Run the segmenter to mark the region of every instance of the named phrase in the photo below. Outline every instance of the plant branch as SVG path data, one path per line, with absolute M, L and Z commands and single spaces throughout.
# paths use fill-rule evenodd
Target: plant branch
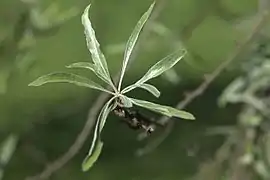
M 269 17 L 269 12 L 267 11 L 262 11 L 264 12 L 260 12 L 260 16 L 261 16 L 251 32 L 247 37 L 241 44 L 237 46 L 236 50 L 222 63 L 210 74 L 206 76 L 204 81 L 193 91 L 187 94 L 184 100 L 180 101 L 176 106 L 176 108 L 181 109 L 185 108 L 188 105 L 196 98 L 204 93 L 204 92 L 209 86 L 228 66 L 232 61 L 240 57 L 243 53 L 254 40 L 260 32 L 266 23 Z M 166 134 L 165 138 L 164 135 L 154 140 L 142 149 L 139 149 L 141 155 L 147 154 L 159 146 L 163 141 L 169 134 L 165 129 L 165 134 Z M 174 121 L 169 121 L 170 118 L 164 116 L 160 119 L 157 121 L 162 124 L 167 124 L 167 125 L 166 129 L 167 128 L 173 129 L 171 127 L 174 123 Z M 168 125 L 169 123 L 170 125 L 169 127 Z
M 92 128 L 99 111 L 103 105 L 110 96 L 109 94 L 105 93 L 101 93 L 100 95 L 90 109 L 88 115 L 88 117 L 81 131 L 78 135 L 75 141 L 65 153 L 53 162 L 47 165 L 43 171 L 37 175 L 35 176 L 26 178 L 26 180 L 42 180 L 47 179 L 54 173 L 60 169 L 72 159 L 78 152 L 83 146 L 87 138 L 90 134 Z M 142 32 L 136 47 L 135 46 L 135 51 L 132 55 L 129 63 L 133 62 L 136 56 L 138 47 L 139 47 L 146 38 L 150 32 L 151 30 L 150 25 L 152 20 L 153 21 L 158 17 L 161 11 L 164 8 L 166 0 L 158 0 L 157 3 L 156 7 L 153 11 L 152 15 L 149 19 L 150 23 L 148 22 L 145 26 L 144 30 Z M 120 72 L 118 72 L 116 76 L 113 79 L 115 83 L 119 78 Z M 110 89 L 110 86 L 106 87 Z

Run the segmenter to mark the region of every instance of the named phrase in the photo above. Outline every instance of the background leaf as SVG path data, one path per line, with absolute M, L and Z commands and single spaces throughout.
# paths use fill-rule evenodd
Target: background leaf
M 126 68 L 132 52 L 134 48 L 140 33 L 144 25 L 148 19 L 152 11 L 155 4 L 155 3 L 156 2 L 152 3 L 148 10 L 145 12 L 136 25 L 132 33 L 127 42 L 125 51 L 123 63 L 120 78 L 118 88 L 119 92 L 121 89 L 121 85 L 124 75 Z
M 113 94 L 113 93 L 107 90 L 100 85 L 85 77 L 80 76 L 75 74 L 62 72 L 54 72 L 56 73 L 51 73 L 40 77 L 28 85 L 31 86 L 40 86 L 47 83 L 69 83 L 74 84 L 80 86 L 86 87 L 103 91 L 108 93 Z
M 134 84 L 127 87 L 121 92 L 125 93 L 128 92 L 142 84 L 147 81 L 160 75 L 164 72 L 171 68 L 185 56 L 186 52 L 187 51 L 183 49 L 178 51 L 177 51 L 169 55 L 158 62 L 149 69 L 145 75 Z
M 102 151 L 103 143 L 101 140 L 100 135 L 105 124 L 107 118 L 111 110 L 110 105 L 111 101 L 115 98 L 113 97 L 105 104 L 101 110 L 97 120 L 96 122 L 93 139 L 91 145 L 88 155 L 87 155 L 82 164 L 82 170 L 85 171 L 89 170 L 97 160 Z
M 92 56 L 92 59 L 97 69 L 97 74 L 103 78 L 108 84 L 114 87 L 111 78 L 108 68 L 106 60 L 104 55 L 100 49 L 100 46 L 96 38 L 94 29 L 92 27 L 91 22 L 89 19 L 89 9 L 91 5 L 88 5 L 85 9 L 85 10 L 81 18 L 83 26 L 84 26 L 84 31 L 86 38 L 87 46 Z
M 5 141 L 1 144 L 0 149 L 0 164 L 2 165 L 0 169 L 0 180 L 3 178 L 4 174 L 4 168 L 10 160 L 14 152 L 15 152 L 18 140 L 18 136 L 13 134 L 12 134 L 8 136 Z
M 170 117 L 178 117 L 184 119 L 194 120 L 195 118 L 191 113 L 184 111 L 173 108 L 169 106 L 167 106 L 161 105 L 146 101 L 132 98 L 130 98 L 133 103 L 138 106 L 143 107 L 150 110 L 157 112 Z

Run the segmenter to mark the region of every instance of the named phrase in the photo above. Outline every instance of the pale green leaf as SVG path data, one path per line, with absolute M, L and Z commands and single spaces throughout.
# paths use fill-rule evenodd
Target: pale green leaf
M 122 92 L 125 93 L 134 89 L 140 85 L 151 79 L 156 77 L 160 75 L 171 68 L 185 56 L 186 52 L 186 50 L 182 49 L 171 54 L 161 60 L 151 67 L 142 78 L 137 81 L 136 83 L 125 88 Z
M 93 28 L 88 16 L 89 16 L 89 9 L 91 5 L 88 5 L 85 9 L 85 10 L 81 18 L 82 23 L 84 27 L 84 31 L 86 38 L 87 46 L 91 54 L 92 58 L 93 61 L 96 67 L 96 73 L 103 77 L 104 80 L 109 84 L 114 87 L 111 78 L 108 68 L 106 60 L 104 55 L 100 49 L 100 46 L 96 38 L 94 29 Z
M 71 64 L 65 67 L 70 68 L 83 68 L 88 69 L 94 72 L 97 76 L 98 77 L 105 82 L 108 83 L 108 81 L 103 77 L 105 76 L 100 75 L 99 71 L 95 65 L 95 64 L 87 62 L 79 62 Z
M 10 159 L 16 148 L 17 143 L 18 139 L 18 136 L 17 136 L 13 134 L 9 135 L 1 145 L 0 152 L 0 160 L 1 164 L 5 164 L 4 165 L 8 163 Z
M 144 26 L 144 25 L 148 19 L 152 11 L 155 4 L 155 3 L 156 2 L 152 3 L 148 10 L 145 12 L 136 25 L 134 29 L 127 42 L 125 51 L 124 56 L 122 68 L 119 83 L 118 88 L 119 92 L 121 88 L 121 85 L 128 62 L 130 58 L 132 52 L 135 46 L 138 39 L 139 35 L 141 31 Z
M 70 68 L 83 68 L 88 69 L 94 72 L 95 72 L 95 65 L 93 63 L 85 62 L 79 62 L 71 64 L 65 67 Z
M 161 105 L 146 101 L 132 98 L 130 98 L 133 104 L 137 105 L 138 106 L 143 107 L 152 111 L 154 111 L 170 117 L 178 117 L 184 119 L 194 120 L 195 118 L 191 113 L 184 111 L 173 108 L 169 106 L 167 106 Z
M 195 118 L 191 113 L 181 110 L 168 106 L 166 106 L 166 107 L 170 113 L 173 117 L 178 117 L 183 119 L 187 119 L 194 120 Z
M 160 95 L 161 94 L 159 90 L 154 86 L 150 84 L 144 83 L 139 86 L 137 87 L 142 88 L 146 90 L 152 94 L 156 97 L 158 98 Z
M 80 86 L 86 87 L 103 91 L 108 93 L 113 94 L 113 93 L 107 90 L 100 85 L 85 77 L 80 76 L 75 74 L 62 72 L 54 72 L 56 73 L 51 73 L 40 77 L 28 85 L 31 86 L 40 86 L 44 84 L 51 83 L 69 83 L 74 84 Z
M 102 143 L 100 135 L 105 124 L 107 118 L 111 110 L 111 106 L 110 105 L 112 101 L 115 97 L 113 97 L 105 104 L 101 110 L 95 125 L 94 134 L 90 149 L 87 155 L 82 164 L 82 170 L 85 171 L 89 170 L 97 160 L 101 152 L 103 145 L 103 141 Z
M 13 155 L 16 149 L 17 144 L 18 140 L 18 136 L 13 134 L 12 134 L 8 136 L 1 145 L 0 148 L 0 162 L 1 166 L 0 171 L 0 180 L 2 179 L 4 175 L 4 171 L 5 167 L 8 163 Z

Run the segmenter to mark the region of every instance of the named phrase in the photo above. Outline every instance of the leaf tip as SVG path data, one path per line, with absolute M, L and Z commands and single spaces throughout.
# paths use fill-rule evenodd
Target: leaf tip
M 187 120 L 195 120 L 196 119 L 194 115 L 188 112 L 184 111 L 181 112 L 183 113 L 182 116 L 179 117 Z
M 28 86 L 40 86 L 40 84 L 35 81 L 34 81 L 30 83 L 29 82 Z
M 81 168 L 83 172 L 85 172 L 91 169 L 101 153 L 101 151 L 103 147 L 103 142 L 100 141 L 96 148 L 97 148 L 93 154 L 89 154 L 84 160 L 82 164 L 82 167 Z
M 157 1 L 153 1 L 152 5 L 151 3 L 151 8 L 153 8 L 155 6 L 156 2 Z
M 81 18 L 83 23 L 85 20 L 85 18 L 88 18 L 89 12 L 89 10 L 91 6 L 91 4 L 89 4 L 85 9 Z
M 195 120 L 196 119 L 194 115 L 190 113 L 189 112 L 189 116 L 188 119 L 191 120 Z

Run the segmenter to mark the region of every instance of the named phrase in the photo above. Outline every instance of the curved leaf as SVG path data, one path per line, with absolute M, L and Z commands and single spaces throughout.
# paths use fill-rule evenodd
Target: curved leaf
M 159 90 L 154 86 L 150 84 L 144 83 L 139 86 L 137 87 L 142 88 L 146 90 L 152 94 L 156 97 L 158 98 L 160 95 L 161 94 Z
M 71 64 L 65 67 L 70 68 L 83 68 L 88 69 L 94 72 L 97 76 L 98 77 L 105 82 L 109 84 L 105 77 L 104 76 L 100 75 L 98 70 L 96 66 L 95 65 L 95 64 L 87 62 L 79 62 Z
M 85 171 L 89 170 L 97 160 L 102 151 L 103 143 L 101 140 L 100 135 L 105 124 L 107 118 L 111 110 L 110 104 L 114 97 L 113 97 L 105 104 L 101 110 L 95 125 L 94 134 L 90 149 L 87 155 L 82 164 L 82 170 Z
M 51 83 L 69 83 L 74 84 L 80 86 L 86 87 L 103 91 L 108 93 L 113 94 L 113 93 L 107 90 L 100 85 L 96 83 L 85 77 L 80 76 L 75 74 L 62 72 L 54 72 L 56 73 L 51 73 L 40 77 L 28 85 L 31 86 L 40 86 L 44 84 Z
M 82 170 L 84 171 L 88 171 L 94 164 L 98 159 L 101 153 L 103 146 L 103 142 L 99 139 L 98 139 L 95 145 L 95 150 L 94 148 L 92 154 L 89 154 L 84 160 L 82 164 Z
M 132 98 L 130 98 L 133 104 L 137 105 L 138 106 L 143 107 L 150 110 L 157 112 L 170 117 L 178 117 L 184 119 L 194 120 L 195 118 L 191 113 L 184 111 L 173 108 L 173 107 L 161 105 L 146 101 Z
M 96 67 L 97 74 L 102 77 L 108 84 L 114 87 L 113 83 L 112 82 L 111 77 L 109 72 L 107 63 L 104 55 L 100 49 L 100 46 L 96 38 L 94 29 L 92 27 L 91 22 L 89 19 L 89 9 L 91 5 L 88 5 L 85 9 L 85 10 L 81 18 L 82 23 L 84 27 L 84 31 L 86 38 L 87 46 L 91 54 L 92 58 L 93 61 Z
M 160 75 L 171 68 L 185 56 L 186 52 L 187 51 L 183 49 L 178 51 L 177 51 L 169 55 L 158 62 L 149 69 L 145 75 L 134 84 L 129 86 L 125 88 L 122 92 L 125 93 L 134 89 L 147 81 Z
M 124 74 L 129 60 L 132 52 L 138 39 L 140 33 L 144 25 L 148 19 L 152 11 L 155 4 L 155 3 L 156 2 L 152 3 L 148 10 L 145 12 L 136 25 L 132 33 L 129 38 L 127 43 L 126 46 L 121 72 L 120 78 L 118 86 L 118 89 L 120 92 L 121 88 L 121 84 L 123 80 Z

